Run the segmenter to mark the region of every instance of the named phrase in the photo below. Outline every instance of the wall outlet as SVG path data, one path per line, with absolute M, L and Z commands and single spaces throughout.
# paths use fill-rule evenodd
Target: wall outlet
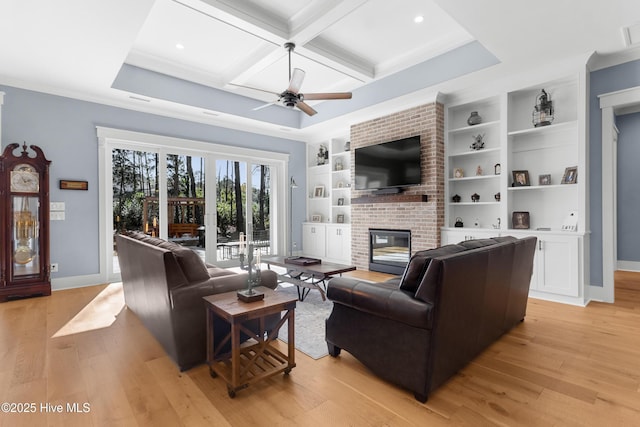
M 58 272 L 58 263 L 52 263 L 51 265 L 50 272 Z
M 50 211 L 65 211 L 65 202 L 50 202 Z
M 51 221 L 55 221 L 59 220 L 61 221 L 65 220 L 65 212 L 63 211 L 51 211 L 50 214 L 50 219 Z

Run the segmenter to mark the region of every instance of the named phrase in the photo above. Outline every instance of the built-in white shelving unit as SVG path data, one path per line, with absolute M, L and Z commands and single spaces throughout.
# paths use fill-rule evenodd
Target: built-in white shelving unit
M 585 71 L 566 78 L 561 78 L 475 100 L 448 105 L 445 111 L 445 123 L 446 191 L 445 226 L 442 231 L 442 244 L 456 243 L 462 240 L 503 235 L 525 236 L 534 234 L 538 239 L 530 296 L 584 305 L 585 267 L 585 249 L 588 245 L 587 220 L 586 131 L 585 102 L 586 96 Z M 554 119 L 551 125 L 534 127 L 532 115 L 537 96 L 542 88 L 549 94 L 554 106 Z M 514 186 L 514 171 L 527 172 L 529 179 L 528 186 Z M 485 147 L 479 150 L 470 149 L 474 135 L 484 134 Z M 577 168 L 577 183 L 567 183 L 563 181 L 567 168 Z M 514 213 L 525 212 L 528 217 L 527 229 L 513 221 Z M 481 124 L 469 126 L 466 122 L 472 111 L 477 111 L 483 120 Z M 570 214 L 577 219 L 577 227 L 573 232 L 562 228 Z M 470 197 L 476 193 L 480 199 L 474 202 Z M 460 198 L 459 203 L 452 200 L 457 194 Z M 456 222 L 462 222 L 464 227 L 455 227 Z
M 351 229 L 350 225 L 351 217 L 351 153 L 347 144 L 348 138 L 344 137 L 307 145 L 307 196 L 307 221 L 303 225 L 303 254 L 338 262 L 351 263 L 350 243 Z M 326 156 L 319 156 L 321 148 L 327 151 Z

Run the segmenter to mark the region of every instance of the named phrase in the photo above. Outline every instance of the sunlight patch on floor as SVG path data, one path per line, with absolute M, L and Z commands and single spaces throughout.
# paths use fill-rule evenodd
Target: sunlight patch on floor
M 52 336 L 52 338 L 65 336 L 97 329 L 105 328 L 111 326 L 116 319 L 116 316 L 121 312 L 125 305 L 121 282 L 108 284 L 97 296 Z

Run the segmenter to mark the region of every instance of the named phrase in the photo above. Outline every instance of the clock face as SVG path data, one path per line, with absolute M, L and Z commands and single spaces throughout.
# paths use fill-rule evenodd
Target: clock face
M 24 164 L 16 166 L 11 172 L 11 192 L 20 192 L 35 193 L 39 191 L 39 174 L 32 166 Z

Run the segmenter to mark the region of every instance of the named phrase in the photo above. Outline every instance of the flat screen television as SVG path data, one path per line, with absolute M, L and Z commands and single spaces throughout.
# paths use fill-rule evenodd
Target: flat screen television
M 394 188 L 398 188 L 417 185 L 421 185 L 420 140 L 420 136 L 410 137 L 355 149 L 355 189 L 360 190 Z

